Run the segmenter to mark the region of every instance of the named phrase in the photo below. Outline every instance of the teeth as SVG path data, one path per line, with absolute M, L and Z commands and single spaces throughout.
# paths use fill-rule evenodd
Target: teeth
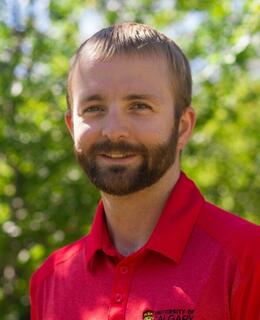
M 107 154 L 108 157 L 113 158 L 123 158 L 129 156 L 128 154 L 118 154 L 114 153 L 116 154 L 112 153 L 114 154 Z
M 110 154 L 112 155 L 108 155 L 112 158 L 122 158 L 126 156 L 127 155 L 119 154 Z

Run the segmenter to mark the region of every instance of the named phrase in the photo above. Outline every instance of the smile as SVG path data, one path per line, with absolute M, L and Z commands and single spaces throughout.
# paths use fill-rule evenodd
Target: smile
M 129 164 L 138 156 L 134 154 L 116 153 L 107 153 L 105 154 L 99 154 L 98 157 L 103 162 L 109 164 Z
M 110 158 L 115 159 L 119 159 L 126 158 L 134 156 L 133 154 L 126 154 L 116 153 L 112 153 L 110 154 L 102 154 L 101 156 Z

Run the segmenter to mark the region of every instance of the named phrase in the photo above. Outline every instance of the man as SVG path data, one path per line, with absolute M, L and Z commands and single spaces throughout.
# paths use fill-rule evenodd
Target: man
M 61 319 L 116 319 L 227 320 L 260 320 L 260 272 L 259 227 L 245 221 L 206 202 L 195 185 L 180 169 L 181 152 L 191 136 L 195 121 L 195 113 L 191 106 L 191 75 L 188 61 L 178 46 L 164 35 L 145 25 L 131 23 L 114 26 L 100 31 L 82 44 L 73 60 L 68 77 L 68 110 L 65 120 L 74 142 L 76 156 L 81 166 L 91 180 L 100 190 L 102 199 L 98 206 L 90 234 L 76 242 L 57 251 L 48 258 L 32 277 L 31 288 L 32 319 L 56 320 Z

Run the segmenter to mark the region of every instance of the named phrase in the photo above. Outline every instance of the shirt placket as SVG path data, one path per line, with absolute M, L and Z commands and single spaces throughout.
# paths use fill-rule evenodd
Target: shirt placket
M 128 258 L 124 258 L 121 262 L 117 264 L 115 271 L 115 275 L 113 287 L 112 291 L 111 302 L 109 310 L 108 319 L 111 320 L 125 320 L 125 315 L 128 299 L 129 292 L 133 277 L 134 272 L 136 267 L 136 263 Z

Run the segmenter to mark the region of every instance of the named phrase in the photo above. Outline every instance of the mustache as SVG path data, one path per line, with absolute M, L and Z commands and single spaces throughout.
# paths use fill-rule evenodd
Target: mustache
M 147 151 L 147 149 L 144 145 L 140 144 L 135 144 L 135 145 L 127 143 L 123 141 L 119 142 L 113 142 L 108 140 L 106 141 L 100 142 L 95 144 L 91 146 L 88 152 L 90 154 L 107 153 L 111 152 L 126 153 L 132 153 L 145 154 Z

